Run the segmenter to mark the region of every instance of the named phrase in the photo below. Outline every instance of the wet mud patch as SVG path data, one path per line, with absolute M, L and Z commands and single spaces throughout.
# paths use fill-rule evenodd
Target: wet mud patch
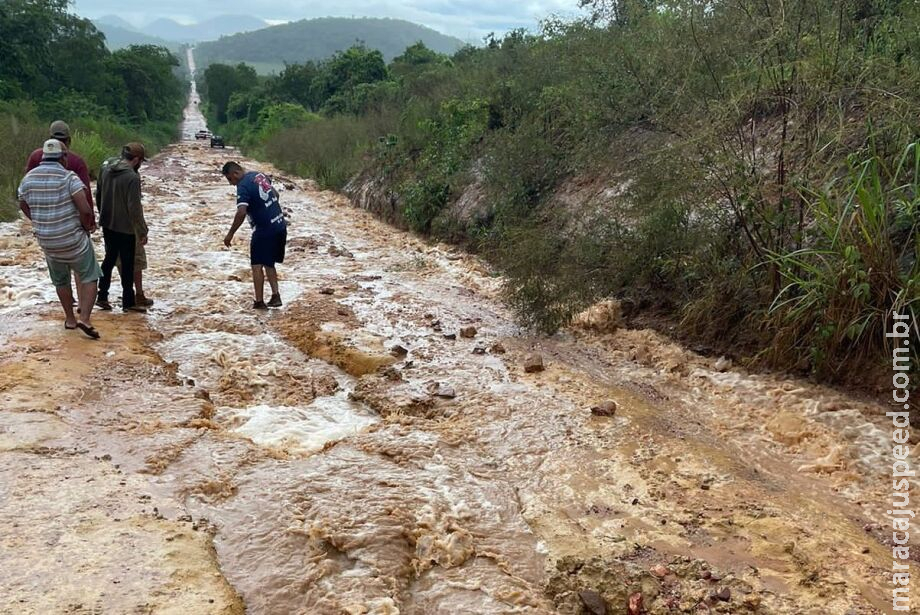
M 351 376 L 358 377 L 375 372 L 397 361 L 384 347 L 385 339 L 360 330 L 360 326 L 352 310 L 338 303 L 329 295 L 318 294 L 314 296 L 307 295 L 286 310 L 280 318 L 273 319 L 272 324 L 288 341 L 307 355 L 335 365 Z

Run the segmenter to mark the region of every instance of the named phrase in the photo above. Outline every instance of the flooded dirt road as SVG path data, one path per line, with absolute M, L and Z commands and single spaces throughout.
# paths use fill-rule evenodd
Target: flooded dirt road
M 476 259 L 394 230 L 335 195 L 255 161 L 187 140 L 164 151 L 141 170 L 150 232 L 146 293 L 157 302 L 148 315 L 97 312 L 98 343 L 65 329 L 38 249 L 25 222 L 0 225 L 0 543 L 0 613 L 193 613 L 438 615 L 523 613 L 702 613 L 865 614 L 891 611 L 889 434 L 883 406 L 794 379 L 751 374 L 694 354 L 649 331 L 575 329 L 550 339 L 520 332 L 498 298 L 501 280 Z M 218 171 L 227 158 L 273 174 L 290 221 L 288 257 L 279 269 L 284 308 L 253 312 L 246 232 L 228 250 L 221 243 L 235 210 L 234 192 Z M 187 138 L 203 123 L 193 104 L 183 131 Z M 524 369 L 535 352 L 544 360 L 543 372 Z M 598 416 L 590 409 L 607 402 L 608 415 Z M 601 305 L 587 324 L 606 316 Z

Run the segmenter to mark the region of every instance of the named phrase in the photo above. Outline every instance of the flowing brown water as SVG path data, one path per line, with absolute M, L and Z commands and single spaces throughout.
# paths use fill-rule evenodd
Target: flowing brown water
M 745 373 L 702 358 L 649 331 L 568 332 L 547 340 L 521 333 L 497 298 L 501 280 L 475 259 L 392 229 L 307 181 L 284 177 L 269 166 L 187 140 L 168 149 L 141 170 L 151 234 L 146 286 L 157 302 L 149 316 L 95 313 L 103 339 L 96 344 L 64 330 L 38 250 L 24 222 L 0 226 L 0 341 L 4 350 L 0 365 L 0 611 L 14 613 L 182 613 L 431 614 L 580 613 L 585 589 L 601 594 L 611 613 L 624 613 L 640 593 L 646 613 L 889 613 L 891 552 L 885 536 L 887 434 L 883 406 L 794 379 Z M 290 221 L 288 259 L 280 269 L 284 309 L 253 313 L 245 236 L 228 251 L 220 243 L 234 213 L 233 191 L 218 171 L 228 157 L 273 174 Z M 589 408 L 608 399 L 619 403 L 615 417 L 594 417 Z M 547 370 L 526 374 L 524 356 L 541 351 Z M 188 137 L 204 124 L 193 104 L 182 132 Z M 472 339 L 453 335 L 469 325 L 477 329 Z

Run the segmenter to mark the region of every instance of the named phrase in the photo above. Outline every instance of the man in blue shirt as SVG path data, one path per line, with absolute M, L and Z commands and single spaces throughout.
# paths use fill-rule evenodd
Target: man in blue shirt
M 229 247 L 236 232 L 247 217 L 253 230 L 250 245 L 250 252 L 255 294 L 254 309 L 264 309 L 282 306 L 275 264 L 283 262 L 286 244 L 286 223 L 281 209 L 277 191 L 272 187 L 270 179 L 265 174 L 253 171 L 248 171 L 235 162 L 228 162 L 223 166 L 222 173 L 231 185 L 237 187 L 237 212 L 231 227 L 224 240 L 224 244 Z M 264 281 L 267 276 L 273 295 L 268 303 L 264 303 Z

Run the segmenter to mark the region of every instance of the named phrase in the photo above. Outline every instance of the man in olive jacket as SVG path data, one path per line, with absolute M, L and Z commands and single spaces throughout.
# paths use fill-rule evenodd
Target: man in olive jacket
M 104 310 L 113 309 L 108 300 L 112 272 L 119 257 L 121 261 L 122 311 L 147 312 L 146 308 L 137 304 L 134 289 L 134 269 L 136 244 L 146 245 L 148 232 L 141 202 L 141 185 L 138 171 L 145 158 L 145 147 L 139 143 L 128 143 L 122 150 L 121 158 L 107 161 L 102 168 L 96 190 L 96 200 L 99 211 L 99 225 L 103 230 L 105 256 L 101 267 L 102 275 L 98 290 L 97 305 Z

